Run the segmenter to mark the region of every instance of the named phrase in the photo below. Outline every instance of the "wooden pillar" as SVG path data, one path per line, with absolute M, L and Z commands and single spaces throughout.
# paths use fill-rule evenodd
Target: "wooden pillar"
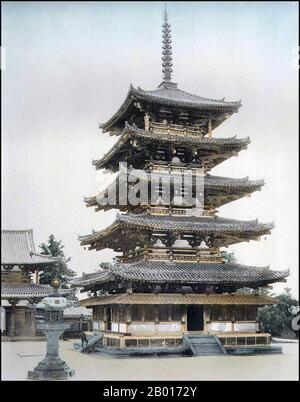
M 124 337 L 120 337 L 119 339 L 120 343 L 120 349 L 124 349 L 125 347 L 125 338 Z
M 208 122 L 208 135 L 210 139 L 212 136 L 212 121 L 211 117 L 209 117 Z
M 129 323 L 131 322 L 131 318 L 132 314 L 131 313 L 132 305 L 126 305 L 126 322 L 130 322 Z
M 39 285 L 39 271 L 40 270 L 36 269 L 35 274 L 35 281 L 36 285 Z
M 141 321 L 144 322 L 145 320 L 145 305 L 140 305 L 141 307 L 140 306 L 141 310 Z
M 150 130 L 150 117 L 148 113 L 145 113 L 144 120 L 145 130 L 148 131 Z
M 159 321 L 160 305 L 154 305 L 154 320 L 157 325 L 160 321 Z
M 234 331 L 235 321 L 235 314 L 236 316 L 235 312 L 236 306 L 232 306 L 231 317 L 231 331 L 234 332 L 236 331 Z M 227 307 L 230 308 L 230 306 Z
M 11 305 L 11 314 L 10 323 L 10 327 L 8 331 L 8 335 L 11 336 L 15 336 L 15 329 L 16 311 L 16 307 L 17 301 L 13 300 L 11 301 L 9 301 Z
M 187 305 L 182 305 L 182 332 L 185 333 L 187 332 Z
M 203 314 L 204 328 L 203 326 L 204 332 L 209 332 L 208 323 L 210 320 L 210 307 L 208 306 L 204 306 L 203 309 Z

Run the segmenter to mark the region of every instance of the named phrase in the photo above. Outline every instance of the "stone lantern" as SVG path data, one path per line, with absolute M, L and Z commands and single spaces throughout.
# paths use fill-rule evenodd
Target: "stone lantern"
M 58 290 L 61 284 L 58 279 L 54 279 L 51 284 L 53 288 L 53 293 L 49 297 L 45 297 L 36 307 L 44 309 L 45 315 L 43 323 L 38 324 L 38 328 L 47 336 L 47 351 L 46 356 L 33 370 L 28 372 L 28 378 L 35 380 L 66 380 L 74 375 L 74 370 L 69 368 L 67 364 L 59 356 L 59 338 L 64 331 L 69 328 L 69 324 L 65 324 L 63 320 L 63 310 L 67 307 L 68 303 L 67 299 L 60 296 Z

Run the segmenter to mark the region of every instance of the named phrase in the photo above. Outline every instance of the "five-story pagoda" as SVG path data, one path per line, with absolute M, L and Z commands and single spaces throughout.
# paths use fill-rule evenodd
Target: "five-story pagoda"
M 277 302 L 270 297 L 257 294 L 256 289 L 278 281 L 284 281 L 289 272 L 270 271 L 267 267 L 260 268 L 225 262 L 222 248 L 242 241 L 257 240 L 271 231 L 273 224 L 221 218 L 217 216 L 218 207 L 261 189 L 264 184 L 262 180 L 236 179 L 211 175 L 210 169 L 247 148 L 250 138 L 215 138 L 212 134 L 214 129 L 239 109 L 242 103 L 202 98 L 182 90 L 171 80 L 172 70 L 171 30 L 166 11 L 163 26 L 163 49 L 162 53 L 163 81 L 156 90 L 147 91 L 130 86 L 128 94 L 122 105 L 109 121 L 101 125 L 103 132 L 118 136 L 117 144 L 101 159 L 93 162 L 97 169 L 107 169 L 118 173 L 116 180 L 99 195 L 85 199 L 86 205 L 96 207 L 96 211 L 117 208 L 124 213 L 118 214 L 115 221 L 104 230 L 80 237 L 81 244 L 94 251 L 110 248 L 119 253 L 116 264 L 73 280 L 73 285 L 91 293 L 91 297 L 82 301 L 82 305 L 93 308 L 93 330 L 103 332 L 101 348 L 118 353 L 139 353 L 180 352 L 189 348 L 194 354 L 211 353 L 223 353 L 227 350 L 268 350 L 270 335 L 258 331 L 257 307 Z M 250 293 L 239 293 L 238 290 L 245 287 L 252 289 Z M 126 162 L 126 167 L 119 171 L 119 164 Z

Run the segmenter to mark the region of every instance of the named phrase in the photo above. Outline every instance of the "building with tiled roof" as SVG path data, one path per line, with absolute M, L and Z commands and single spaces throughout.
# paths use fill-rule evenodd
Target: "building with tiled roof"
M 34 336 L 36 328 L 35 321 L 35 315 L 33 305 L 37 303 L 45 297 L 50 295 L 53 290 L 51 286 L 39 285 L 39 272 L 51 269 L 60 262 L 60 258 L 37 253 L 33 238 L 33 230 L 1 230 L 1 237 L 1 331 L 12 337 L 25 336 Z M 66 291 L 61 290 L 60 293 L 65 295 Z M 35 279 L 35 284 L 32 280 Z
M 261 190 L 265 181 L 213 176 L 211 169 L 247 148 L 250 138 L 215 138 L 213 130 L 241 108 L 241 102 L 209 99 L 183 91 L 172 80 L 171 28 L 166 15 L 163 25 L 163 42 L 162 61 L 163 81 L 155 90 L 142 90 L 131 85 L 126 99 L 118 110 L 107 122 L 100 125 L 104 132 L 117 137 L 115 145 L 102 157 L 93 161 L 95 168 L 118 172 L 115 179 L 100 194 L 84 199 L 87 207 L 95 207 L 96 211 L 118 208 L 121 212 L 109 227 L 79 237 L 80 244 L 90 250 L 112 249 L 117 253 L 114 264 L 72 280 L 72 286 L 81 288 L 81 292 L 89 292 L 89 297 L 81 302 L 82 306 L 93 309 L 93 329 L 104 333 L 97 350 L 116 353 L 180 353 L 190 351 L 194 353 L 225 353 L 230 350 L 252 353 L 256 350 L 270 351 L 270 334 L 261 333 L 258 323 L 258 307 L 278 303 L 275 298 L 258 294 L 258 289 L 267 287 L 276 282 L 285 282 L 289 270 L 273 271 L 266 267 L 247 266 L 224 260 L 224 248 L 236 243 L 257 240 L 270 233 L 274 223 L 261 223 L 256 220 L 237 220 L 219 217 L 218 211 L 223 205 Z M 240 293 L 243 288 L 250 289 L 249 294 Z
M 34 268 L 50 266 L 58 262 L 59 258 L 37 253 L 35 247 L 33 237 L 33 230 L 1 230 L 1 265 L 4 267 L 9 267 L 15 265 L 30 269 Z

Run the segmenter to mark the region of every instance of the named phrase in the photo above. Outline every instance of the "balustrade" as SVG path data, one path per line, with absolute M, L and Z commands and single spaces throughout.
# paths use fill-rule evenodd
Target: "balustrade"
M 141 249 L 133 251 L 122 256 L 117 257 L 118 260 L 124 262 L 129 261 L 134 261 L 144 257 L 145 260 L 160 261 L 190 262 L 217 263 L 223 263 L 224 259 L 221 254 L 219 249 L 215 248 L 201 248 L 197 249 L 193 248 L 178 248 L 156 247 L 148 247 L 150 248 Z
M 172 207 L 172 208 L 160 206 L 152 206 L 147 209 L 147 213 L 151 215 L 169 216 L 183 216 L 190 217 L 194 216 L 201 217 L 213 217 L 215 214 L 215 210 L 213 209 L 188 208 L 180 208 Z
M 160 135 L 166 135 L 173 134 L 181 136 L 203 137 L 204 132 L 202 127 L 198 126 L 186 126 L 175 124 L 167 124 L 156 122 L 150 122 L 149 127 L 149 131 L 155 134 Z

